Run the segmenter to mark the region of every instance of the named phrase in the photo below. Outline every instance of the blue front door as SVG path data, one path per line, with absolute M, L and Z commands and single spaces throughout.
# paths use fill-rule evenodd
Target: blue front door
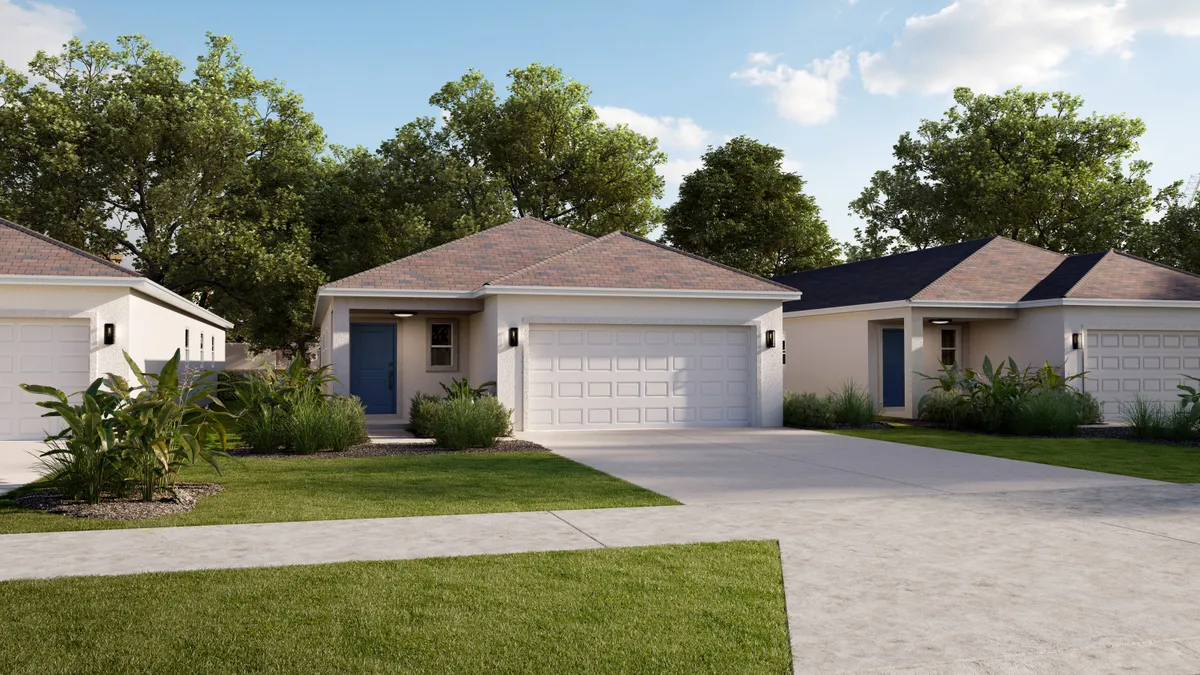
M 904 330 L 886 328 L 881 330 L 882 354 L 882 395 L 884 407 L 903 407 L 905 403 L 904 389 L 905 367 Z
M 359 397 L 366 408 L 366 414 L 396 414 L 396 325 L 380 323 L 352 323 L 350 327 L 350 391 L 352 395 Z

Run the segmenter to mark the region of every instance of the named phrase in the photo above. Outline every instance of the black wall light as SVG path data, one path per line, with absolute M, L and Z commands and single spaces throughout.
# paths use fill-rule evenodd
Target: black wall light
M 111 323 L 106 323 L 103 327 L 103 343 L 106 345 L 111 345 L 115 344 L 115 324 Z
M 1072 333 L 1071 339 L 1072 349 L 1077 350 L 1082 348 L 1082 333 Z
M 517 347 L 519 343 L 519 329 L 516 327 L 511 327 L 508 332 L 508 341 L 510 347 Z
M 773 349 L 775 346 L 775 330 L 767 330 L 765 336 L 765 345 L 767 349 Z

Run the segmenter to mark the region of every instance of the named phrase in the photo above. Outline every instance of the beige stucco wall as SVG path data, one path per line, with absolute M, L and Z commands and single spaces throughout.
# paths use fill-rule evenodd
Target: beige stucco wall
M 786 317 L 783 321 L 787 338 L 787 363 L 784 370 L 784 386 L 787 391 L 815 393 L 821 395 L 839 388 L 850 379 L 867 388 L 878 400 L 880 375 L 878 358 L 879 330 L 883 325 L 902 329 L 904 319 L 911 313 L 906 307 L 866 311 L 838 313 L 799 317 Z
M 593 323 L 683 325 L 748 325 L 754 327 L 757 353 L 757 394 L 751 419 L 752 426 L 781 426 L 782 420 L 783 364 L 779 340 L 782 333 L 782 314 L 780 301 L 695 299 L 687 298 L 647 298 L 533 295 L 504 295 L 489 298 L 483 319 L 484 331 L 489 329 L 497 347 L 497 395 L 504 404 L 514 409 L 514 425 L 519 431 L 524 425 L 524 349 L 530 323 Z M 520 347 L 508 346 L 507 330 L 514 326 L 520 329 Z M 776 330 L 777 348 L 769 350 L 764 347 L 765 330 Z M 483 335 L 485 346 L 490 337 Z
M 220 367 L 224 359 L 224 331 L 144 296 L 126 287 L 47 285 L 6 285 L 0 286 L 0 316 L 27 318 L 75 318 L 89 320 L 91 339 L 89 369 L 92 380 L 110 372 L 125 377 L 132 376 L 121 352 L 127 351 L 140 367 L 155 369 L 181 346 L 183 326 L 191 326 L 197 333 L 204 332 L 206 342 L 215 337 L 216 345 L 215 359 L 206 345 L 205 357 L 208 368 Z M 111 322 L 116 329 L 115 345 L 103 345 L 103 325 Z
M 129 353 L 142 369 L 155 373 L 179 349 L 181 356 L 181 367 L 188 371 L 223 370 L 225 358 L 225 330 L 183 313 L 134 291 L 129 298 L 132 329 L 129 338 Z M 184 330 L 189 332 L 189 346 L 184 346 Z

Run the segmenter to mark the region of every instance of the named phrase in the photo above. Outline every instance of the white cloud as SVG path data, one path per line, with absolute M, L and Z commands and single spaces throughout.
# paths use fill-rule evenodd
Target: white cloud
M 1200 37 L 1200 3 L 1195 0 L 956 0 L 934 14 L 910 16 L 888 51 L 858 53 L 857 60 L 864 87 L 874 94 L 895 94 L 905 90 L 927 93 L 944 93 L 958 86 L 968 86 L 978 90 L 993 92 L 1016 85 L 1037 85 L 1063 77 L 1068 59 L 1078 54 L 1111 54 L 1130 59 L 1135 38 L 1145 33 Z
M 711 132 L 703 128 L 691 119 L 667 116 L 657 117 L 647 116 L 626 108 L 607 106 L 595 106 L 595 110 L 600 120 L 609 125 L 626 124 L 634 131 L 647 136 L 657 138 L 661 147 L 669 149 L 701 149 L 707 145 L 711 136 Z
M 685 176 L 699 169 L 703 166 L 702 159 L 698 158 L 680 158 L 670 159 L 663 165 L 659 167 L 659 171 L 670 188 L 669 193 L 678 188 Z
M 56 53 L 69 39 L 83 28 L 83 23 L 74 11 L 39 2 L 18 2 L 14 0 L 0 0 L 0 60 L 10 67 L 25 72 L 29 62 L 39 50 Z
M 840 83 L 849 74 L 850 68 L 849 50 L 840 50 L 827 59 L 816 59 L 800 70 L 783 63 L 770 67 L 775 62 L 775 58 L 760 52 L 749 54 L 750 66 L 731 75 L 735 78 L 744 80 L 755 86 L 763 86 L 771 88 L 778 113 L 783 117 L 807 125 L 824 124 L 836 116 Z

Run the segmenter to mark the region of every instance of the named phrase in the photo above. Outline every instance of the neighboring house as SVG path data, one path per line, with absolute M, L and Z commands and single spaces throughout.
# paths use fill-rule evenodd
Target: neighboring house
M 498 399 L 514 409 L 515 429 L 641 428 L 709 426 L 780 426 L 782 419 L 782 367 L 780 351 L 767 345 L 782 327 L 782 302 L 801 297 L 794 289 L 625 233 L 593 237 L 532 218 L 522 218 L 320 287 L 314 320 L 321 337 L 321 364 L 331 364 L 339 383 L 334 390 L 359 396 L 376 419 L 408 420 L 408 400 L 418 392 L 442 394 L 439 383 L 467 377 L 473 385 L 495 380 Z
M 921 374 L 936 375 L 942 362 L 978 368 L 986 355 L 995 363 L 1012 357 L 1020 367 L 1049 363 L 1072 375 L 1085 371 L 1084 388 L 1102 401 L 1106 416 L 1118 418 L 1122 404 L 1138 394 L 1175 405 L 1182 372 L 1200 376 L 1200 277 L 1117 251 L 1065 256 L 999 236 L 777 277 L 776 280 L 804 291 L 803 299 L 784 304 L 788 352 L 784 386 L 789 390 L 822 393 L 852 378 L 868 388 L 889 414 L 910 418 L 930 384 Z
M 0 218 L 0 440 L 40 440 L 51 421 L 40 417 L 44 410 L 33 403 L 42 399 L 19 390 L 20 383 L 51 385 L 68 392 L 83 391 L 95 379 L 110 371 L 127 377 L 131 374 L 121 352 L 125 349 L 143 369 L 156 370 L 179 348 L 189 368 L 220 369 L 224 360 L 224 333 L 232 324 L 135 272 Z

